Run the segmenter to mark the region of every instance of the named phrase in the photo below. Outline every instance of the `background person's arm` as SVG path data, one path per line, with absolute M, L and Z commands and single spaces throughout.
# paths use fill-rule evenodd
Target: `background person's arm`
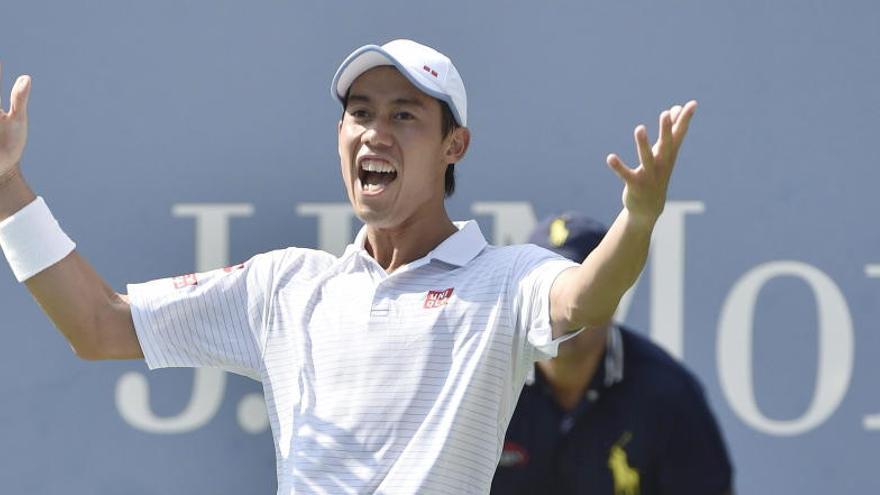
M 26 280 L 26 285 L 42 308 L 69 342 L 77 355 L 85 359 L 114 359 L 139 358 L 143 356 L 135 331 L 130 309 L 125 296 L 116 293 L 77 252 L 73 251 L 61 260 Z M 33 202 L 36 197 L 22 176 L 20 164 L 27 137 L 27 103 L 31 87 L 30 76 L 20 76 L 12 89 L 9 112 L 0 102 L 0 223 Z
M 610 321 L 623 294 L 635 282 L 645 263 L 653 227 L 664 207 L 668 185 L 680 145 L 685 137 L 690 120 L 696 109 L 696 101 L 690 101 L 684 107 L 676 106 L 661 113 L 659 121 L 659 138 L 652 147 L 649 142 L 646 128 L 642 125 L 637 126 L 634 133 L 640 165 L 630 169 L 615 153 L 608 156 L 608 164 L 625 183 L 622 196 L 623 208 L 601 243 L 580 266 L 564 271 L 556 280 L 551 291 L 551 318 L 554 338 L 569 331 L 584 327 L 591 328 L 603 325 Z

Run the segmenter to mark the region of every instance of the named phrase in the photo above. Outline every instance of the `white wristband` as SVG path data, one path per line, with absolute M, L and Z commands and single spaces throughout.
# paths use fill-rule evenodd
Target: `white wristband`
M 18 281 L 23 282 L 64 258 L 76 247 L 73 241 L 64 233 L 48 208 L 42 197 L 38 198 L 0 223 L 0 245 Z

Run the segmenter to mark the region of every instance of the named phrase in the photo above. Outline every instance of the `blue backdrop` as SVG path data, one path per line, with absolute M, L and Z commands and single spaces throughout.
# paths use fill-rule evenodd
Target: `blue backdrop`
M 632 127 L 643 121 L 654 134 L 658 112 L 692 97 L 701 102 L 679 161 L 649 265 L 619 316 L 666 346 L 700 376 L 732 451 L 739 494 L 879 492 L 880 480 L 874 474 L 880 424 L 876 353 L 880 346 L 880 231 L 876 226 L 880 164 L 877 141 L 880 106 L 880 4 L 867 1 L 580 1 L 502 3 L 458 1 L 415 4 L 411 1 L 337 2 L 162 0 L 143 2 L 4 2 L 0 40 L 5 102 L 13 76 L 29 72 L 34 80 L 24 174 L 50 205 L 84 254 L 118 291 L 127 283 L 214 267 L 289 244 L 338 251 L 359 223 L 350 219 L 339 175 L 335 127 L 341 108 L 329 97 L 329 82 L 339 62 L 356 46 L 403 36 L 421 40 L 451 55 L 468 85 L 472 149 L 458 168 L 459 189 L 448 205 L 454 218 L 477 218 L 496 243 L 520 242 L 533 219 L 561 209 L 580 209 L 609 223 L 620 207 L 621 184 L 603 161 L 613 151 L 633 163 Z M 274 454 L 254 381 L 207 371 L 173 370 L 147 374 L 143 362 L 80 362 L 8 271 L 0 279 L 0 491 L 7 493 L 133 494 L 275 493 Z

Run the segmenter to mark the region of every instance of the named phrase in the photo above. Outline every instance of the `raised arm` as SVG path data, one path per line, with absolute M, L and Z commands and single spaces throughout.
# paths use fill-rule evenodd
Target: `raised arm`
M 125 296 L 116 293 L 77 252 L 73 252 L 24 281 L 38 303 L 69 342 L 77 355 L 85 359 L 121 359 L 143 357 L 135 332 L 130 309 Z M 37 198 L 22 176 L 21 161 L 27 137 L 27 105 L 31 87 L 30 76 L 20 76 L 12 88 L 9 112 L 0 101 L 0 224 L 33 203 Z M 26 257 L 34 251 L 23 244 L 20 237 L 4 238 L 6 249 L 11 250 L 17 245 Z M 41 239 L 30 239 L 36 246 Z
M 580 266 L 563 272 L 557 279 L 551 291 L 551 315 L 554 337 L 575 329 L 602 326 L 611 319 L 623 294 L 635 282 L 645 263 L 653 228 L 664 207 L 668 185 L 677 155 L 697 105 L 695 101 L 690 101 L 684 107 L 676 106 L 661 113 L 659 120 L 659 137 L 652 147 L 649 142 L 646 128 L 642 124 L 636 127 L 634 134 L 640 165 L 631 169 L 615 154 L 608 155 L 607 163 L 625 184 L 622 196 L 623 208 L 602 241 Z

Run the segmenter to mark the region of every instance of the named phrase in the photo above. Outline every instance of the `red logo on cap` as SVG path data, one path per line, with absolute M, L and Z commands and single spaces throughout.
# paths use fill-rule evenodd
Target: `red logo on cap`
M 429 291 L 425 300 L 423 308 L 427 309 L 436 308 L 447 304 L 453 292 L 454 288 L 447 288 L 449 289 L 434 291 Z
M 174 277 L 173 280 L 173 284 L 176 289 L 184 288 L 185 287 L 198 285 L 198 281 L 195 273 Z
M 429 73 L 435 77 L 438 77 L 438 73 L 425 64 L 422 69 Z

